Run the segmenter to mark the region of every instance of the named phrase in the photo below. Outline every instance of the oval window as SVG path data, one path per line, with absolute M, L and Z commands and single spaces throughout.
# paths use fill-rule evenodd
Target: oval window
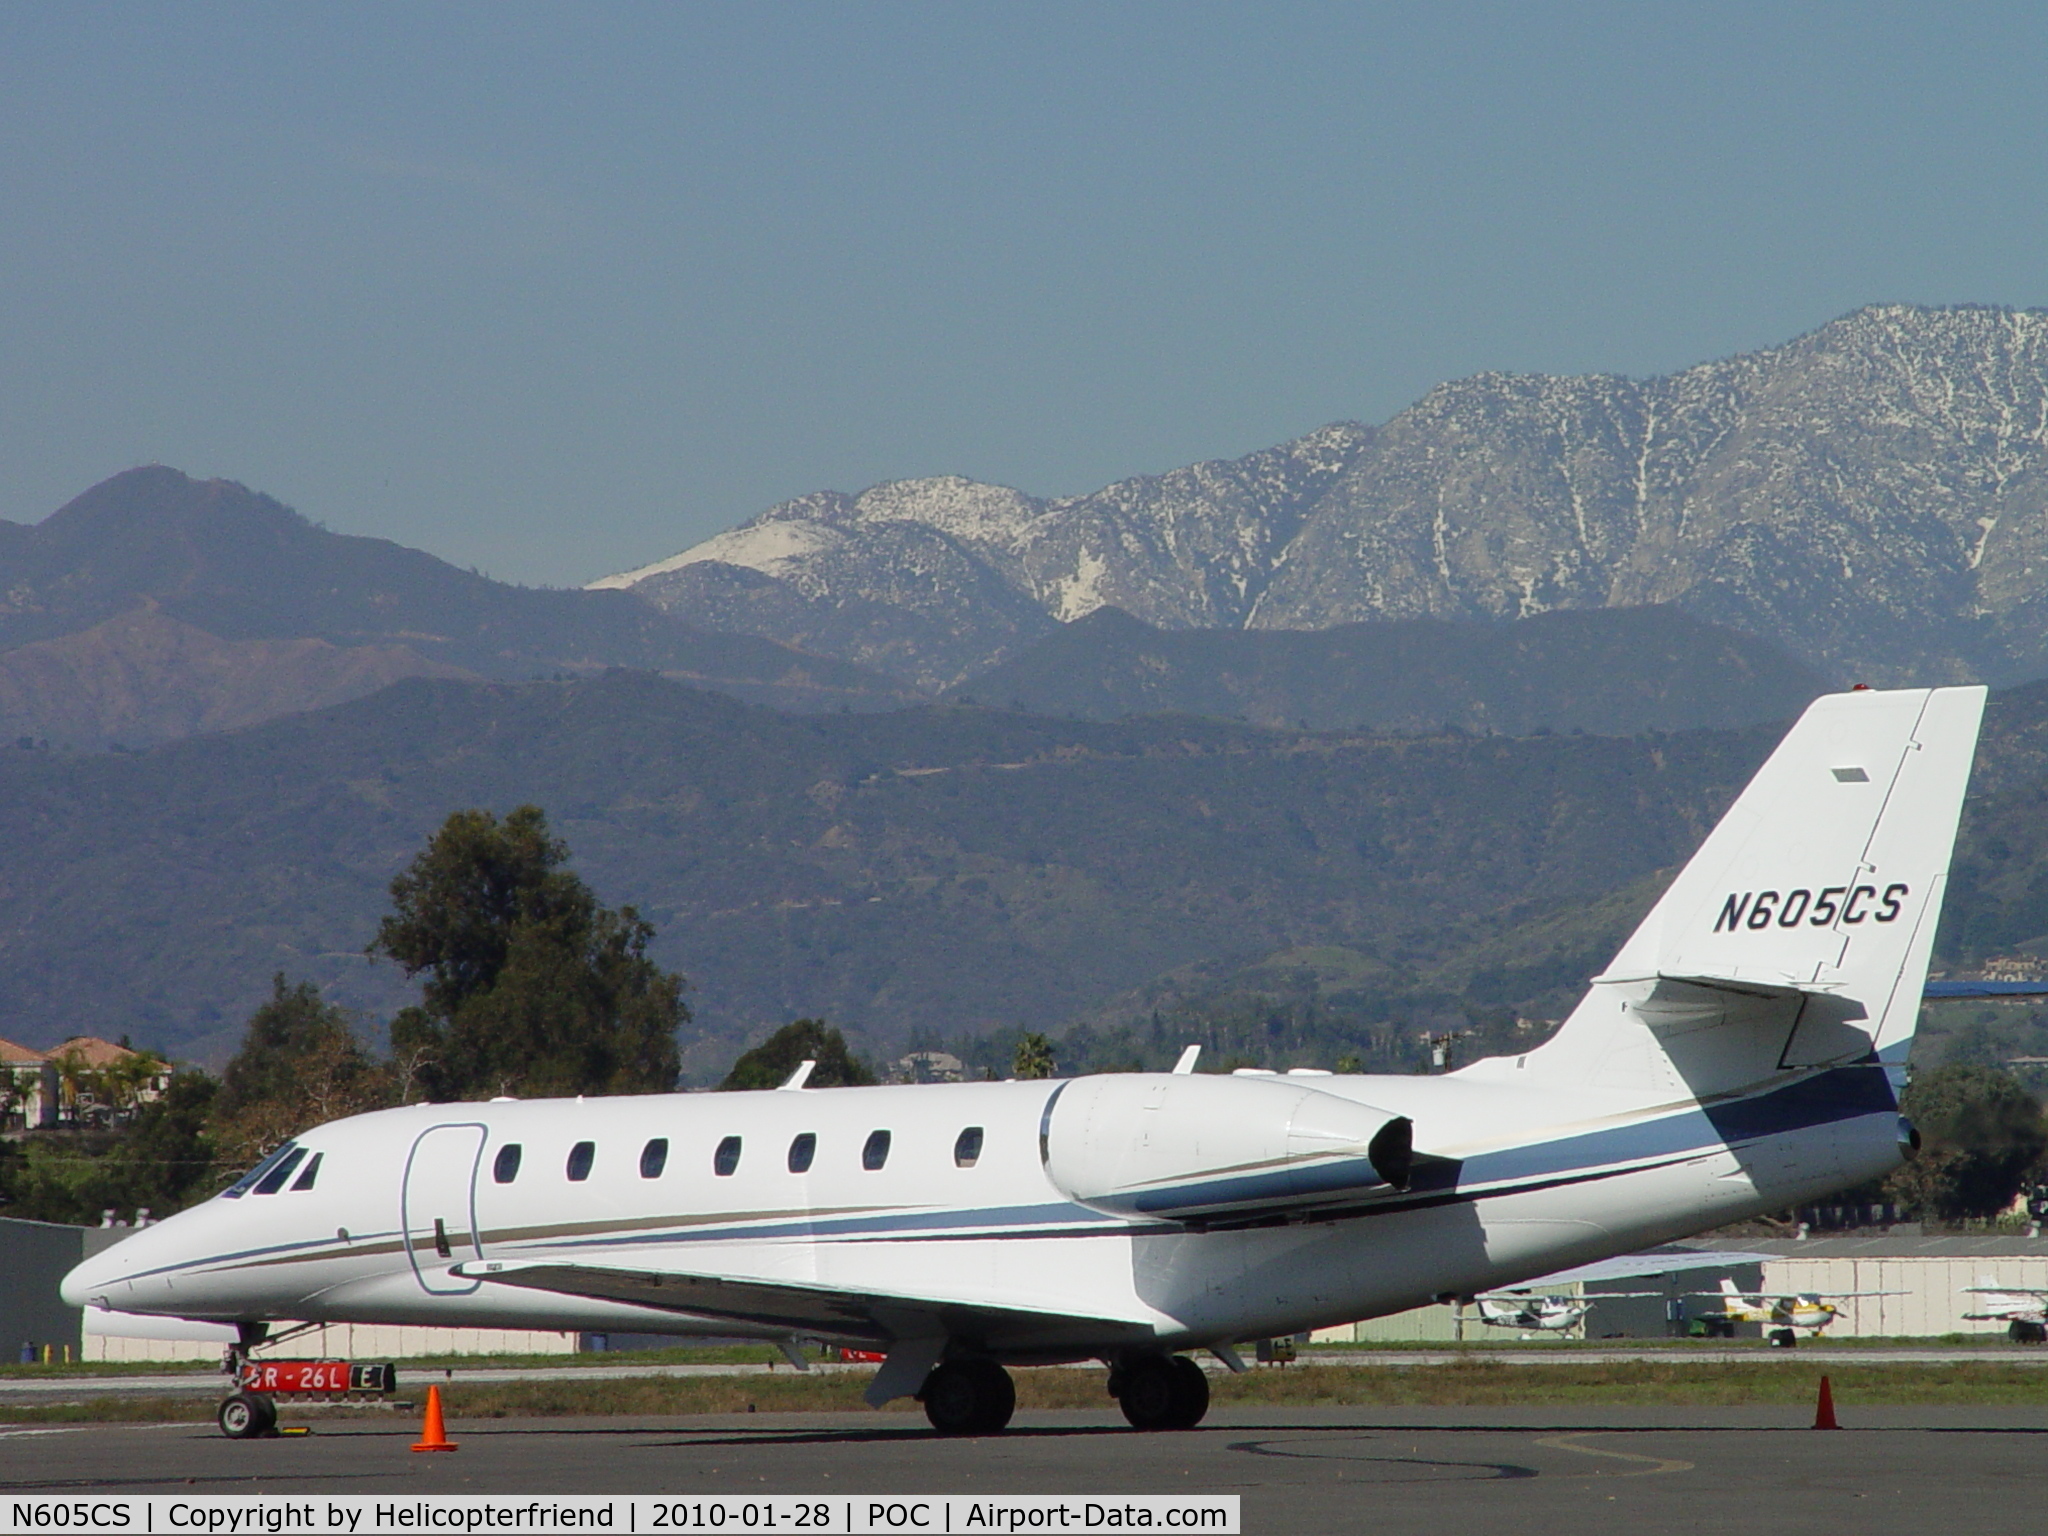
M 594 1143 L 589 1141 L 575 1143 L 568 1156 L 566 1168 L 567 1177 L 570 1181 L 579 1182 L 587 1179 L 594 1163 Z
M 742 1138 L 736 1135 L 726 1137 L 719 1143 L 714 1156 L 714 1173 L 720 1177 L 731 1176 L 739 1165 L 742 1148 Z
M 655 1179 L 660 1177 L 665 1168 L 669 1145 L 667 1138 L 657 1138 L 647 1141 L 640 1158 L 640 1174 L 645 1179 Z
M 973 1167 L 981 1154 L 984 1138 L 984 1128 L 976 1125 L 962 1129 L 956 1141 L 954 1151 L 954 1161 L 958 1167 Z
M 869 1171 L 879 1170 L 886 1164 L 891 1144 L 891 1133 L 887 1130 L 876 1130 L 867 1138 L 862 1155 L 862 1167 Z
M 815 1134 L 806 1132 L 798 1135 L 793 1139 L 788 1152 L 788 1168 L 791 1173 L 800 1174 L 808 1171 L 814 1159 L 817 1139 Z
M 497 1153 L 493 1165 L 493 1179 L 500 1184 L 510 1184 L 516 1177 L 521 1163 L 522 1149 L 521 1144 L 504 1144 Z

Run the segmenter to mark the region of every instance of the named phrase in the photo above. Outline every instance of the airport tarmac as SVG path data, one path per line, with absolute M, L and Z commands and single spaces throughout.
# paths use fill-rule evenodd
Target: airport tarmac
M 1587 1366 L 1642 1362 L 1696 1364 L 1797 1363 L 1821 1369 L 1852 1365 L 1942 1365 L 1982 1363 L 2017 1366 L 2048 1366 L 2048 1348 L 1993 1344 L 1959 1347 L 1927 1346 L 1771 1349 L 1756 1343 L 1685 1345 L 1629 1349 L 1565 1348 L 1540 1344 L 1482 1349 L 1304 1351 L 1298 1364 L 1418 1369 L 1479 1359 L 1515 1366 Z M 487 1383 L 755 1376 L 791 1373 L 786 1364 L 728 1363 L 621 1364 L 619 1357 L 594 1357 L 603 1363 L 561 1366 L 458 1365 L 451 1368 L 412 1366 L 402 1359 L 395 1363 L 403 1389 L 415 1390 L 429 1383 Z M 7 1403 L 120 1394 L 146 1396 L 193 1394 L 224 1395 L 223 1376 L 216 1370 L 157 1373 L 0 1378 L 0 1415 Z M 813 1363 L 813 1372 L 873 1372 L 873 1364 Z M 1212 1373 L 1221 1373 L 1221 1364 L 1205 1356 L 1196 1356 Z
M 413 1456 L 414 1424 L 327 1422 L 309 1437 L 233 1443 L 204 1426 L 55 1426 L 0 1431 L 0 1494 L 96 1489 L 133 1493 L 726 1493 L 1239 1493 L 1246 1533 L 1628 1532 L 1630 1536 L 1696 1533 L 1922 1532 L 1953 1527 L 1980 1536 L 2039 1531 L 2048 1521 L 2048 1408 L 1860 1408 L 1846 1404 L 1841 1432 L 1812 1431 L 1807 1413 L 1788 1409 L 1233 1409 L 1216 1412 L 1197 1432 L 1140 1435 L 1100 1411 L 1023 1412 L 1006 1435 L 941 1441 L 912 1413 L 453 1422 L 455 1455 Z

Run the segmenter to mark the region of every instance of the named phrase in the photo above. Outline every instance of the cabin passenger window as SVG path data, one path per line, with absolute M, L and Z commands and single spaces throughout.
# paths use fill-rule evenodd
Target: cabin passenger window
M 793 1139 L 789 1149 L 787 1162 L 789 1171 L 794 1174 L 806 1173 L 811 1166 L 815 1156 L 817 1138 L 815 1134 L 806 1132 L 798 1135 Z
M 583 1141 L 575 1144 L 569 1153 L 566 1166 L 567 1179 L 578 1183 L 587 1179 L 594 1163 L 594 1142 Z
M 295 1181 L 291 1184 L 290 1189 L 294 1192 L 313 1189 L 323 1158 L 325 1153 L 315 1153 Z
M 222 1192 L 221 1198 L 235 1199 L 241 1197 L 268 1174 L 277 1164 L 290 1156 L 296 1147 L 296 1143 L 287 1141 L 271 1152 L 234 1184 Z
M 514 1181 L 520 1168 L 522 1149 L 521 1144 L 506 1144 L 497 1151 L 493 1166 L 493 1176 L 496 1183 L 508 1184 Z
M 885 1164 L 890 1150 L 891 1134 L 888 1130 L 876 1130 L 869 1135 L 863 1149 L 861 1166 L 868 1171 L 880 1170 Z
M 719 1143 L 714 1156 L 714 1173 L 719 1176 L 730 1176 L 736 1171 L 741 1157 L 742 1139 L 738 1136 L 727 1136 Z
M 956 1140 L 953 1159 L 958 1167 L 974 1167 L 981 1153 L 984 1137 L 984 1127 L 972 1126 L 963 1129 Z
M 272 1195 L 280 1189 L 306 1155 L 305 1149 L 299 1148 L 274 1166 L 254 1187 L 253 1193 L 259 1195 Z
M 640 1158 L 640 1173 L 643 1179 L 655 1179 L 660 1177 L 665 1168 L 669 1145 L 667 1138 L 657 1138 L 647 1141 Z

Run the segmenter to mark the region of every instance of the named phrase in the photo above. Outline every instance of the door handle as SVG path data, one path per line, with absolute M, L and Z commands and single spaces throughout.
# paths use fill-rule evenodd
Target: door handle
M 445 1259 L 452 1257 L 452 1251 L 443 1219 L 437 1217 L 434 1221 L 435 1248 L 439 1256 Z

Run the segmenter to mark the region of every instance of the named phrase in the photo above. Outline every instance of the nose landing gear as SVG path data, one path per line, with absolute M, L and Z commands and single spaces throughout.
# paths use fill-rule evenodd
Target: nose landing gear
M 1187 1356 L 1141 1355 L 1113 1366 L 1109 1382 L 1110 1393 L 1117 1397 L 1124 1416 L 1135 1429 L 1146 1430 L 1191 1429 L 1201 1421 L 1209 1405 L 1210 1392 L 1206 1372 Z
M 267 1438 L 276 1434 L 277 1411 L 273 1400 L 263 1394 L 238 1391 L 225 1399 L 217 1409 L 217 1422 L 224 1436 L 236 1439 Z
M 1015 1409 L 1015 1388 L 1007 1371 L 993 1361 L 976 1357 L 943 1362 L 930 1373 L 918 1395 L 931 1425 L 943 1436 L 993 1434 L 1006 1427 Z

